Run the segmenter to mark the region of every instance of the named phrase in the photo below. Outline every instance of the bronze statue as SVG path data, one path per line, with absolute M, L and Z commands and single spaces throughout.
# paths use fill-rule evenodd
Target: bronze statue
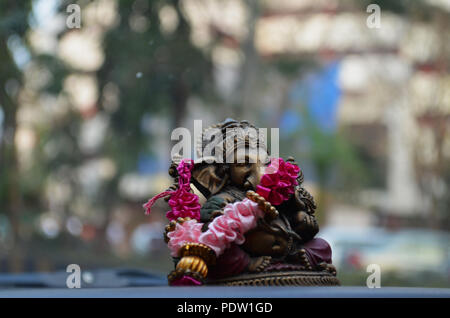
M 173 252 L 176 268 L 169 276 L 169 284 L 174 285 L 222 284 L 227 285 L 339 285 L 335 268 L 331 263 L 331 249 L 327 242 L 314 236 L 320 231 L 314 215 L 316 207 L 313 197 L 303 186 L 303 173 L 297 166 L 293 158 L 269 160 L 266 147 L 257 128 L 246 121 L 228 120 L 205 129 L 198 143 L 197 153 L 201 156 L 190 165 L 186 162 L 173 162 L 169 172 L 176 182 L 173 187 L 158 197 L 170 195 L 169 203 L 173 209 L 168 215 L 172 220 L 166 228 L 166 240 Z M 184 208 L 181 202 L 189 202 L 189 208 L 179 214 L 186 217 L 178 217 L 173 212 Z M 203 156 L 207 149 L 209 156 Z M 271 174 L 264 173 L 270 170 Z

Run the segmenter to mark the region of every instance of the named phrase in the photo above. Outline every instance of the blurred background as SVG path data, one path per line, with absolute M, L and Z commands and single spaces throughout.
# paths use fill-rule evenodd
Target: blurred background
M 450 24 L 450 4 L 447 0 L 376 1 L 381 10 L 380 28 L 367 27 L 369 1 L 273 0 L 135 0 L 125 1 L 1 0 L 0 5 L 0 273 L 63 271 L 68 264 L 77 263 L 82 269 L 132 267 L 167 273 L 173 266 L 163 239 L 166 207 L 164 201 L 158 203 L 150 216 L 145 216 L 142 203 L 171 184 L 167 171 L 171 146 L 170 133 L 176 127 L 192 128 L 194 119 L 202 119 L 204 127 L 229 117 L 248 120 L 261 127 L 280 127 L 280 156 L 294 156 L 306 177 L 305 187 L 312 192 L 318 204 L 319 234 L 333 245 L 333 258 L 343 285 L 366 285 L 368 263 L 381 265 L 381 286 L 450 286 Z M 81 7 L 81 28 L 69 28 L 67 6 L 74 3 Z

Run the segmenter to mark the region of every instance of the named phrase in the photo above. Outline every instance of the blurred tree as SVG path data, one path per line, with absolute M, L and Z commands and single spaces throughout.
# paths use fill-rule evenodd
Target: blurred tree
M 41 1 L 0 1 L 0 106 L 4 115 L 2 137 L 0 145 L 0 213 L 7 213 L 13 229 L 15 246 L 10 247 L 15 255 L 24 254 L 19 247 L 19 224 L 26 211 L 36 212 L 31 223 L 45 211 L 51 211 L 63 227 L 67 217 L 73 214 L 75 208 L 92 220 L 102 220 L 100 231 L 94 245 L 104 245 L 107 214 L 123 200 L 119 192 L 119 180 L 123 173 L 137 171 L 140 155 L 158 152 L 154 139 L 156 132 L 144 127 L 144 120 L 167 118 L 167 131 L 181 125 L 185 117 L 188 98 L 194 94 L 200 94 L 204 97 L 212 96 L 211 64 L 208 55 L 192 45 L 190 39 L 190 27 L 180 9 L 179 0 L 155 1 L 149 0 L 117 1 L 117 22 L 110 27 L 102 29 L 102 25 L 85 25 L 88 21 L 88 11 L 103 1 L 78 1 L 82 15 L 82 29 L 71 29 L 63 26 L 57 33 L 58 51 L 51 53 L 38 51 L 28 43 L 28 35 L 33 31 L 29 24 L 34 18 L 33 5 Z M 66 100 L 73 104 L 63 112 L 55 112 L 33 127 L 36 139 L 31 169 L 20 171 L 14 142 L 17 123 L 17 112 L 21 106 L 19 96 L 25 82 L 24 75 L 29 71 L 26 65 L 18 68 L 9 44 L 15 41 L 24 46 L 31 59 L 33 65 L 51 74 L 50 80 L 40 85 L 37 91 L 33 92 L 35 107 L 41 110 L 47 106 L 41 97 L 45 96 L 56 99 L 60 110 Z M 100 30 L 101 52 L 105 60 L 99 70 L 87 70 L 82 67 L 71 65 L 61 53 L 61 41 L 66 40 L 68 35 L 81 34 L 86 30 L 96 32 Z M 94 78 L 99 91 L 98 98 L 90 107 L 80 109 L 68 95 L 68 81 L 73 75 Z M 88 122 L 98 117 L 106 118 L 107 128 L 105 136 L 100 145 L 90 152 L 83 149 L 81 139 Z M 107 157 L 115 167 L 115 178 L 104 180 L 95 188 L 89 178 L 95 169 L 84 175 L 80 173 L 89 163 Z M 48 187 L 53 181 L 59 190 L 68 187 L 70 196 L 62 205 L 47 193 Z M 66 7 L 74 1 L 57 1 L 58 7 L 55 19 L 67 17 Z M 111 87 L 119 98 L 117 105 L 112 108 L 110 99 Z M 18 258 L 11 255 L 10 259 L 19 264 Z
M 179 0 L 163 1 L 139 1 L 119 1 L 119 8 L 121 23 L 106 34 L 104 42 L 105 62 L 98 74 L 99 86 L 104 88 L 108 83 L 114 83 L 120 90 L 120 107 L 111 115 L 111 128 L 107 148 L 116 156 L 127 155 L 122 161 L 124 170 L 133 169 L 139 154 L 145 149 L 149 150 L 151 137 L 142 127 L 142 120 L 149 117 L 168 117 L 170 126 L 167 131 L 180 126 L 186 115 L 187 99 L 194 94 L 201 94 L 206 97 L 212 89 L 211 65 L 209 59 L 198 49 L 193 46 L 190 40 L 190 27 L 180 10 Z M 140 21 L 144 25 L 148 23 L 148 27 L 132 26 Z M 126 146 L 127 154 L 121 151 Z
M 98 84 L 103 91 L 112 85 L 118 88 L 119 106 L 116 111 L 110 112 L 110 125 L 103 149 L 105 155 L 113 158 L 118 167 L 118 177 L 127 172 L 135 171 L 140 159 L 154 158 L 164 149 L 158 149 L 155 142 L 158 132 L 145 126 L 163 118 L 167 119 L 166 135 L 170 137 L 170 131 L 183 125 L 187 114 L 187 103 L 190 96 L 201 95 L 203 99 L 213 95 L 212 66 L 208 55 L 192 45 L 190 38 L 190 26 L 180 9 L 180 0 L 162 1 L 138 0 L 136 1 L 120 1 L 118 9 L 121 22 L 105 34 L 103 45 L 105 56 L 105 62 L 97 74 Z M 119 178 L 115 178 L 108 184 L 99 200 L 114 205 Z M 107 111 L 109 100 L 103 99 L 100 103 L 103 111 Z M 169 153 L 163 155 L 168 157 Z
M 340 197 L 342 201 L 348 202 L 354 199 L 350 194 L 355 190 L 361 189 L 366 184 L 370 183 L 372 179 L 367 167 L 363 161 L 361 156 L 356 147 L 349 142 L 341 131 L 334 131 L 325 130 L 310 113 L 307 108 L 301 106 L 298 115 L 301 116 L 301 124 L 297 125 L 296 128 L 282 138 L 281 149 L 281 153 L 291 153 L 296 155 L 297 162 L 301 168 L 305 169 L 308 179 L 313 180 L 317 185 L 317 190 L 315 198 L 319 213 L 318 216 L 320 222 L 324 222 L 327 216 L 323 212 L 327 210 L 327 194 L 331 194 Z
M 41 153 L 49 142 L 59 139 L 60 150 L 49 160 L 45 160 L 46 167 L 66 167 L 63 174 L 68 180 L 73 179 L 71 205 L 80 198 L 88 201 L 89 214 L 100 213 L 107 214 L 125 200 L 119 192 L 119 182 L 125 173 L 137 171 L 141 157 L 153 156 L 163 149 L 156 149 L 155 139 L 158 132 L 148 128 L 149 118 L 160 122 L 166 118 L 168 123 L 167 132 L 182 125 L 185 117 L 188 98 L 194 94 L 200 94 L 204 97 L 210 96 L 212 82 L 210 61 L 206 55 L 190 43 L 190 27 L 180 10 L 179 1 L 133 0 L 135 1 L 117 1 L 116 13 L 118 20 L 102 30 L 101 17 L 98 25 L 87 25 L 87 12 L 95 5 L 101 5 L 102 1 L 78 1 L 82 14 L 82 25 L 80 30 L 64 28 L 59 35 L 60 40 L 71 33 L 84 32 L 96 32 L 101 29 L 101 51 L 104 56 L 104 62 L 98 70 L 88 71 L 77 69 L 69 65 L 58 56 L 41 55 L 35 58 L 48 67 L 54 76 L 52 83 L 45 87 L 45 91 L 56 94 L 63 90 L 62 84 L 71 74 L 93 76 L 99 91 L 97 102 L 78 112 L 70 111 L 65 117 L 43 131 Z M 114 178 L 102 182 L 93 193 L 87 188 L 79 173 L 81 167 L 89 161 L 105 157 L 111 160 L 115 168 Z M 91 151 L 82 150 L 80 139 L 85 123 L 96 118 L 106 119 L 106 129 L 105 136 L 100 145 Z M 73 1 L 62 1 L 59 8 L 60 13 L 65 14 L 66 7 Z M 97 16 L 104 14 L 98 6 Z M 106 221 L 100 231 L 106 231 Z M 112 96 L 119 99 L 112 102 Z
M 12 41 L 21 43 L 28 26 L 27 17 L 31 7 L 31 1 L 1 1 L 0 7 L 0 105 L 3 115 L 3 120 L 0 144 L 0 213 L 5 213 L 9 216 L 9 220 L 11 225 L 13 238 L 12 254 L 10 259 L 13 270 L 19 270 L 18 258 L 21 254 L 19 230 L 19 225 L 20 215 L 22 207 L 22 196 L 20 186 L 19 168 L 17 155 L 15 145 L 15 136 L 17 124 L 18 96 L 18 92 L 22 83 L 22 75 L 20 70 L 13 57 L 13 53 L 10 49 Z

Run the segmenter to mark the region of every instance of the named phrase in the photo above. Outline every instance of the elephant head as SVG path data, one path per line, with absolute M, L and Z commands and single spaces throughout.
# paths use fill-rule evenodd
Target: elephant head
M 195 165 L 192 174 L 191 180 L 194 186 L 207 198 L 222 192 L 228 185 L 242 192 L 244 196 L 247 190 L 255 190 L 259 182 L 264 171 L 264 167 L 268 160 L 267 150 L 264 141 L 261 137 L 257 128 L 245 121 L 237 121 L 229 119 L 222 123 L 209 127 L 203 132 L 201 141 L 197 144 L 197 152 L 199 159 L 195 161 Z

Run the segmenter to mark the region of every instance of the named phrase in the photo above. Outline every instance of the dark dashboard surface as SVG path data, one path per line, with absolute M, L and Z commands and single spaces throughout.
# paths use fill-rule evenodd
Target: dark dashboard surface
M 96 288 L 82 288 L 78 289 L 58 288 L 22 288 L 6 289 L 0 290 L 0 298 L 45 298 L 49 297 L 62 298 L 181 298 L 450 298 L 450 289 L 384 287 L 377 289 L 371 289 L 364 287 L 223 287 L 215 286 L 193 287 L 183 287 L 153 286 L 151 287 Z
M 290 287 L 286 286 L 260 287 L 235 287 L 213 286 L 189 287 L 168 287 L 166 276 L 160 273 L 132 268 L 110 268 L 82 272 L 80 288 L 67 288 L 68 272 L 60 271 L 45 273 L 0 274 L 0 298 L 140 298 L 420 298 L 450 298 L 450 288 L 427 288 L 387 287 L 375 288 L 342 286 L 338 287 Z

